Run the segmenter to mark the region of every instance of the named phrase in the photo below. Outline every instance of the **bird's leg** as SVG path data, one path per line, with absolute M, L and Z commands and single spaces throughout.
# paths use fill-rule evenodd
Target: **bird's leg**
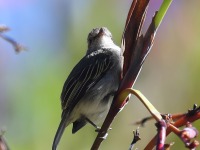
M 86 117 L 85 120 L 89 123 L 96 128 L 95 132 L 99 132 L 101 128 L 101 127 L 98 126 L 89 119 Z M 112 128 L 109 128 L 110 131 Z
M 99 127 L 89 119 L 87 117 L 84 119 L 87 119 L 85 120 L 97 129 L 94 131 L 99 132 L 100 128 L 101 127 Z

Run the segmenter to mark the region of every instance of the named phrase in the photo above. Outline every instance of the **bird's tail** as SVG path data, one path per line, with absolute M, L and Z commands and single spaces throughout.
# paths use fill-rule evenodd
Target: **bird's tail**
M 63 133 L 65 129 L 65 127 L 69 124 L 67 123 L 69 116 L 68 118 L 69 114 L 68 112 L 67 114 L 65 113 L 62 118 L 58 128 L 55 136 L 54 139 L 52 147 L 52 150 L 56 150 L 57 149 L 57 145 L 58 145 Z

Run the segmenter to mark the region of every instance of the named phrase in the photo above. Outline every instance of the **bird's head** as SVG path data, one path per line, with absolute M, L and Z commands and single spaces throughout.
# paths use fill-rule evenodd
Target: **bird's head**
M 102 28 L 94 28 L 88 35 L 87 41 L 88 43 L 88 50 L 93 51 L 94 51 L 100 48 L 106 47 L 110 47 L 114 44 L 112 39 L 112 35 L 110 31 L 105 27 L 100 27 Z

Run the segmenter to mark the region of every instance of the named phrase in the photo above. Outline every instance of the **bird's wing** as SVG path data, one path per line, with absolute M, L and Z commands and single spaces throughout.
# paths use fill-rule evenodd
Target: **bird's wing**
M 52 150 L 56 150 L 56 148 L 60 140 L 68 121 L 71 112 L 74 108 L 75 106 L 88 90 L 94 86 L 106 73 L 106 72 L 112 68 L 115 62 L 113 60 L 113 55 L 114 55 L 111 51 L 105 50 L 98 50 L 86 56 L 80 60 L 80 61 L 74 68 L 65 82 L 63 88 L 61 95 L 61 102 L 63 111 L 62 114 L 62 118 L 58 129 L 56 133 L 52 147 Z
M 69 110 L 71 112 L 80 99 L 84 96 L 84 94 L 98 82 L 106 73 L 109 70 L 113 67 L 114 63 L 112 60 L 113 58 L 113 54 L 111 51 L 103 50 L 98 50 L 82 58 L 80 61 L 74 68 L 67 79 L 64 85 L 63 90 L 61 94 L 61 101 L 62 105 L 63 113 L 67 111 L 69 114 Z

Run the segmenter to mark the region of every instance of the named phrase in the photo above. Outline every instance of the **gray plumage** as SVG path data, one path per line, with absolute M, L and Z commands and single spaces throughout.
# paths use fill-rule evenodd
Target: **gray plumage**
M 76 132 L 81 128 L 88 122 L 94 126 L 95 126 L 105 119 L 111 104 L 114 95 L 117 90 L 119 85 L 122 66 L 123 60 L 122 52 L 120 48 L 113 43 L 112 36 L 108 29 L 104 27 L 100 28 L 96 28 L 91 31 L 88 36 L 88 49 L 86 54 L 73 69 L 66 81 L 65 81 L 61 95 L 62 115 L 61 121 L 53 142 L 52 150 L 56 150 L 56 148 L 60 140 L 66 126 L 73 122 L 72 134 Z

